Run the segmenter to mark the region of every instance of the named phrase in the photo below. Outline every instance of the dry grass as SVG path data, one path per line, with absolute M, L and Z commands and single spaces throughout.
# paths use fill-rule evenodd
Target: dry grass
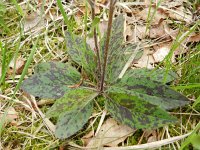
M 1 2 L 5 7 L 3 8 L 5 12 L 3 18 L 4 22 L 9 30 L 7 32 L 6 28 L 0 28 L 0 40 L 7 51 L 6 57 L 0 56 L 1 62 L 5 61 L 7 65 L 14 56 L 23 58 L 27 60 L 38 37 L 38 42 L 36 46 L 36 50 L 31 63 L 28 67 L 26 78 L 32 74 L 34 66 L 40 62 L 44 62 L 52 60 L 60 61 L 64 62 L 68 60 L 67 49 L 64 40 L 64 33 L 67 28 L 63 20 L 63 18 L 55 1 L 49 1 L 43 5 L 41 1 L 28 1 L 24 0 L 17 3 L 24 12 L 20 13 L 13 4 L 6 1 Z M 106 117 L 105 113 L 100 106 L 96 108 L 95 112 L 88 123 L 85 128 L 69 139 L 61 141 L 55 138 L 53 134 L 55 127 L 55 120 L 44 119 L 44 114 L 50 107 L 53 102 L 52 100 L 37 100 L 33 97 L 28 96 L 18 89 L 14 96 L 16 86 L 20 79 L 21 73 L 17 75 L 12 73 L 8 73 L 1 87 L 0 102 L 0 113 L 5 115 L 9 114 L 8 108 L 12 107 L 16 110 L 13 112 L 16 117 L 12 122 L 0 127 L 1 134 L 0 149 L 8 150 L 12 149 L 19 150 L 23 149 L 28 150 L 34 150 L 57 149 L 60 147 L 67 149 L 80 149 L 82 145 L 81 137 L 92 130 L 97 132 Z M 192 107 L 193 102 L 197 99 L 200 93 L 199 89 L 199 71 L 194 68 L 195 66 L 199 68 L 199 59 L 200 47 L 198 42 L 191 42 L 188 44 L 180 43 L 191 50 L 186 53 L 178 56 L 176 63 L 172 63 L 169 58 L 170 63 L 164 62 L 161 64 L 166 67 L 171 67 L 175 70 L 182 73 L 180 80 L 174 83 L 173 87 L 186 95 L 191 101 L 190 105 L 180 109 L 172 110 L 171 114 L 173 114 L 180 119 L 177 124 L 164 127 L 156 130 L 148 131 L 139 130 L 120 145 L 123 146 L 130 146 L 129 149 L 141 149 L 153 147 L 163 149 L 179 149 L 184 138 L 188 136 L 198 123 L 200 118 L 200 106 Z M 78 33 L 85 28 L 84 19 L 84 3 L 74 1 L 63 5 L 74 26 L 73 30 Z M 123 13 L 129 15 L 133 8 L 136 12 L 141 10 L 145 4 L 144 2 L 125 2 L 121 1 L 117 4 L 116 15 Z M 159 43 L 166 42 L 168 40 L 162 40 L 163 36 L 156 39 L 143 39 L 140 43 L 145 43 L 143 47 L 151 47 Z M 179 30 L 181 35 L 185 32 L 184 21 L 181 26 L 175 20 L 168 20 L 173 28 Z M 101 7 L 99 17 L 107 19 L 106 13 L 107 5 L 99 4 Z M 145 144 L 150 137 L 156 135 L 158 142 Z M 145 23 L 145 26 L 151 27 L 151 21 L 138 23 L 141 24 Z M 184 4 L 186 8 L 191 8 L 193 4 L 189 2 Z M 185 24 L 188 28 L 194 26 L 194 21 L 189 24 Z M 199 25 L 192 33 L 200 31 Z M 87 25 L 91 25 L 91 18 L 88 18 Z M 134 19 L 132 24 L 138 24 Z M 118 149 L 116 148 L 103 148 L 106 149 Z M 3 121 L 3 115 L 1 115 L 1 121 Z M 129 148 L 120 148 L 124 150 Z M 137 146 L 131 146 L 137 144 Z

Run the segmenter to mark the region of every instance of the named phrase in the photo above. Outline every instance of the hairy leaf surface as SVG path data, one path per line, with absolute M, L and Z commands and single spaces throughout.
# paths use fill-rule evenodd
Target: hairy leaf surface
M 67 138 L 74 134 L 83 127 L 85 123 L 87 123 L 88 120 L 92 113 L 93 107 L 93 102 L 91 102 L 86 105 L 87 106 L 76 108 L 78 109 L 73 110 L 69 112 L 62 113 L 58 120 L 56 127 L 56 129 L 55 133 L 56 137 L 62 139 Z
M 135 129 L 151 128 L 155 128 L 163 126 L 163 125 L 175 122 L 176 120 L 177 119 L 172 116 L 171 116 L 165 111 L 161 109 L 157 106 L 140 99 L 138 97 L 120 93 L 109 93 L 108 95 L 108 99 L 106 102 L 106 107 L 113 117 L 114 118 L 123 124 L 127 125 Z
M 158 82 L 167 83 L 172 81 L 178 77 L 177 74 L 170 70 L 169 70 L 166 75 L 166 71 L 165 69 L 161 69 L 153 70 L 145 68 L 142 68 L 138 69 L 131 69 L 127 71 L 123 77 L 124 78 L 150 78 L 148 79 L 156 81 Z
M 48 117 L 59 116 L 61 113 L 74 110 L 81 106 L 82 107 L 86 106 L 89 102 L 95 98 L 98 94 L 97 92 L 87 89 L 80 88 L 71 91 L 67 93 L 62 97 L 59 99 L 57 99 L 53 106 L 49 109 L 46 115 L 46 117 Z
M 114 92 L 125 93 L 133 95 L 138 97 L 150 103 L 158 106 L 161 108 L 166 109 L 170 109 L 175 108 L 180 106 L 184 106 L 184 105 L 189 103 L 189 100 L 184 96 L 165 85 L 163 85 L 159 82 L 153 81 L 148 78 L 123 78 L 119 81 L 113 86 L 108 88 L 108 92 Z
M 66 32 L 66 40 L 68 49 L 68 53 L 72 59 L 74 61 L 78 64 L 83 67 L 88 74 L 92 76 L 95 74 L 95 70 L 97 65 L 95 59 L 95 55 L 93 50 L 91 50 L 90 46 L 80 37 L 76 35 L 72 35 L 68 32 Z
M 67 91 L 71 90 L 72 89 L 67 86 L 72 85 L 73 85 L 79 82 L 81 77 L 79 72 L 74 68 L 68 64 L 63 64 L 55 62 L 51 62 L 49 63 L 44 63 L 41 68 L 39 67 L 36 69 L 38 73 L 35 74 L 29 78 L 24 81 L 21 88 L 26 92 L 27 92 L 35 96 L 37 96 L 43 98 L 52 98 L 54 99 L 62 97 Z M 47 68 L 44 67 L 47 66 Z

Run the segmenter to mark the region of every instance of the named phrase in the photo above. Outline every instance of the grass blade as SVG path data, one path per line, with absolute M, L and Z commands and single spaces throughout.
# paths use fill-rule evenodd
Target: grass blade
M 69 19 L 65 12 L 64 8 L 62 4 L 61 0 L 57 0 L 57 3 L 60 11 L 63 17 L 64 21 L 67 26 L 70 33 L 72 33 L 72 27 L 70 21 L 69 23 Z
M 33 58 L 33 56 L 35 53 L 37 49 L 36 48 L 38 42 L 39 36 L 38 36 L 35 44 L 34 44 L 30 54 L 30 56 L 29 56 L 24 68 L 18 83 L 15 88 L 14 92 L 14 96 L 15 95 L 17 91 L 20 87 L 23 80 L 28 70 L 28 68 Z
M 19 7 L 21 6 L 17 4 L 19 3 L 15 0 L 11 0 L 11 1 L 15 6 L 18 12 L 21 16 L 24 16 L 24 13 L 21 7 Z

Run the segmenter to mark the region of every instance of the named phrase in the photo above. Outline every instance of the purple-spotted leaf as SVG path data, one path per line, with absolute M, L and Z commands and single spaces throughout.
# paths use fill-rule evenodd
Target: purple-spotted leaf
M 35 96 L 43 98 L 50 98 L 54 99 L 62 97 L 67 91 L 71 90 L 71 88 L 67 87 L 76 84 L 79 82 L 81 77 L 79 72 L 69 64 L 64 64 L 57 62 L 50 62 L 42 65 L 44 68 L 40 69 L 36 69 L 38 73 L 34 74 L 34 75 L 27 79 L 22 83 L 22 87 L 21 87 L 24 91 L 29 93 Z M 44 66 L 47 66 L 48 69 L 47 70 Z
M 94 76 L 96 69 L 95 71 L 97 64 L 96 66 L 95 56 L 94 52 L 86 42 L 79 36 L 70 34 L 69 32 L 66 32 L 66 39 L 68 51 L 68 53 L 72 59 L 74 61 L 78 64 L 84 68 L 84 69 L 88 74 L 89 75 Z
M 113 92 L 124 93 L 132 95 L 144 100 L 150 103 L 158 106 L 163 109 L 169 109 L 176 108 L 180 106 L 183 106 L 189 103 L 189 100 L 184 96 L 165 85 L 163 85 L 159 82 L 153 81 L 148 78 L 137 78 L 131 77 L 133 78 L 123 78 L 120 80 L 113 86 L 109 87 L 107 91 L 109 92 Z
M 57 99 L 53 106 L 49 109 L 46 115 L 46 117 L 48 117 L 59 116 L 61 113 L 70 111 L 74 110 L 79 107 L 83 107 L 85 106 L 98 95 L 98 93 L 92 90 L 81 88 L 70 91 L 64 95 L 64 96 L 59 99 Z
M 127 71 L 123 77 L 124 78 L 150 78 L 150 80 L 153 80 L 158 82 L 167 83 L 172 81 L 176 79 L 179 76 L 176 73 L 171 70 L 167 71 L 166 69 L 161 69 L 153 70 L 145 68 L 142 68 L 138 69 L 131 69 Z
M 133 50 L 137 47 L 134 45 L 129 45 L 125 47 L 120 47 L 118 53 L 116 50 L 112 50 L 117 52 L 114 52 L 110 57 L 109 55 L 107 68 L 106 72 L 106 76 L 107 82 L 111 83 L 115 82 L 118 78 L 118 77 L 125 65 L 129 59 L 131 55 L 131 51 L 133 54 Z M 141 49 L 137 54 L 142 53 Z M 129 51 L 128 53 L 126 52 Z
M 123 15 L 120 15 L 113 21 L 111 35 L 110 37 L 109 52 L 108 56 L 113 56 L 113 52 L 114 54 L 116 50 L 117 51 L 119 52 L 121 47 L 124 40 L 123 36 L 124 28 L 124 23 L 125 19 L 124 19 Z M 103 50 L 103 54 L 104 56 L 104 51 L 106 39 L 106 34 L 105 34 L 101 41 L 101 49 Z
M 43 73 L 50 70 L 54 70 L 55 68 L 55 70 L 60 69 L 65 70 L 69 67 L 71 67 L 71 65 L 69 64 L 64 63 L 60 62 L 43 62 L 41 63 L 40 63 L 37 65 L 36 66 L 34 69 L 34 73 Z
M 93 103 L 92 101 L 83 107 L 82 106 L 75 109 L 71 111 L 65 112 L 61 114 L 56 125 L 56 129 L 55 134 L 56 137 L 62 139 L 67 138 L 71 136 L 81 129 L 87 122 L 92 113 L 93 107 Z
M 120 93 L 109 93 L 108 96 L 106 103 L 106 108 L 115 119 L 123 124 L 127 125 L 135 129 L 139 129 L 148 128 L 148 129 L 153 128 L 161 127 L 161 126 L 175 122 L 177 120 L 174 117 L 169 115 L 168 113 L 157 106 L 140 99 L 138 97 L 126 94 Z
M 125 19 L 124 19 L 123 15 L 119 15 L 113 22 L 111 34 L 110 39 L 109 49 L 108 53 L 108 57 L 106 73 L 105 80 L 110 83 L 113 83 L 118 77 L 123 68 L 127 62 L 129 58 L 135 49 L 136 47 L 137 46 L 133 44 L 125 46 L 123 44 L 124 39 L 123 35 L 124 31 L 124 23 Z M 104 51 L 106 38 L 106 34 L 105 34 L 101 41 L 102 57 L 103 59 L 104 57 Z M 140 49 L 136 55 L 136 59 L 140 58 L 142 53 L 142 49 L 141 51 Z
M 120 15 L 113 21 L 111 34 L 110 39 L 109 49 L 108 54 L 107 71 L 105 78 L 105 80 L 109 82 L 113 82 L 113 80 L 117 78 L 120 73 L 120 72 L 122 69 L 122 67 L 121 66 L 125 64 L 127 60 L 126 57 L 122 57 L 123 54 L 124 56 L 124 51 L 127 49 L 123 48 L 123 46 L 122 44 L 124 40 L 123 36 L 124 28 L 124 20 L 125 22 L 123 15 Z M 104 55 L 104 51 L 106 40 L 106 34 L 105 34 L 101 41 L 102 57 L 102 63 L 103 61 Z

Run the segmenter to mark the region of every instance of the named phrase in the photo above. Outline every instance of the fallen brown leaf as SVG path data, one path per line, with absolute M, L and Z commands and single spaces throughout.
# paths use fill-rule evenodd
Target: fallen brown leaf
M 171 0 L 166 0 L 162 2 L 161 3 L 162 7 L 163 5 L 167 7 L 168 8 L 173 8 L 183 5 L 184 0 L 173 0 L 175 1 Z
M 152 53 L 149 48 L 145 48 L 142 56 L 136 63 L 135 61 L 133 65 L 138 68 L 142 68 L 146 67 L 146 68 L 150 69 L 154 68 L 154 65 L 155 61 L 152 55 L 151 56 Z
M 133 25 L 129 25 L 126 27 L 125 34 L 124 32 L 126 39 L 126 41 L 129 42 L 134 42 L 132 41 L 136 42 L 140 41 L 140 40 L 145 38 L 146 36 L 145 32 L 146 30 L 146 26 L 139 25 L 131 26 Z
M 169 54 L 170 50 L 170 48 L 166 47 L 162 47 L 158 49 L 157 50 L 153 55 L 153 56 L 155 60 L 155 62 L 162 62 L 160 61 L 164 60 L 165 57 Z
M 146 7 L 148 8 L 145 8 L 140 12 L 136 15 L 139 16 L 142 20 L 147 21 L 148 19 L 152 19 L 152 21 L 150 23 L 154 25 L 159 23 L 160 20 L 163 19 L 167 18 L 167 16 L 165 12 L 166 11 L 161 10 L 163 9 L 157 9 L 156 11 L 156 9 L 152 7 L 151 9 L 150 16 L 149 18 L 149 10 L 150 8 Z M 155 10 L 156 12 L 154 15 Z
M 126 25 L 125 31 L 124 35 L 125 34 L 124 36 L 126 37 L 126 41 L 128 42 L 133 40 L 134 39 L 133 34 L 133 32 L 132 25 Z
M 25 64 L 25 60 L 22 58 L 17 58 L 15 62 L 14 58 L 10 63 L 9 66 L 10 71 L 9 69 L 9 74 L 10 74 L 14 73 L 14 69 L 15 69 L 15 73 L 17 74 L 21 74 L 24 68 Z
M 107 0 L 97 0 L 98 3 L 105 4 L 109 1 Z
M 14 108 L 13 107 L 9 107 L 6 112 L 2 113 L 0 111 L 0 120 L 5 119 L 4 121 L 4 125 L 5 125 L 9 123 L 12 125 L 17 125 L 16 119 L 18 118 L 18 114 Z
M 132 135 L 132 134 L 136 131 L 131 128 L 127 126 L 123 125 L 117 123 L 114 119 L 110 118 L 111 119 L 107 119 L 106 121 L 101 127 L 97 135 L 91 139 L 87 146 L 88 147 L 98 147 L 109 146 L 111 147 L 116 146 L 120 143 L 124 141 L 127 137 Z
M 190 42 L 200 42 L 200 34 L 196 34 L 191 36 L 185 41 Z
M 154 142 L 158 140 L 158 138 L 156 130 L 145 130 L 144 133 L 144 137 L 147 141 L 147 143 L 149 143 Z
M 171 48 L 171 44 L 172 44 L 170 41 L 169 43 L 165 43 L 153 46 L 153 47 L 155 51 L 153 54 L 154 59 L 156 63 L 163 61 L 165 58 L 169 53 Z M 174 53 L 171 59 L 172 62 L 175 62 L 175 56 Z
M 167 26 L 166 22 L 162 21 L 162 22 L 155 26 L 151 28 L 150 27 L 149 36 L 151 38 L 155 38 L 164 37 L 166 35 L 168 36 L 165 37 L 165 39 L 169 37 L 169 35 L 166 34 L 165 30 L 166 25 Z
M 155 5 L 159 4 L 158 3 L 159 1 L 161 6 L 166 6 L 168 8 L 173 8 L 179 6 L 181 6 L 183 4 L 184 0 L 167 0 L 163 1 L 153 0 L 145 0 L 145 2 L 148 6 L 149 5 L 152 3 Z
M 133 33 L 133 38 L 135 39 L 139 38 L 140 39 L 144 39 L 146 36 L 145 32 L 146 30 L 146 26 L 142 25 L 144 26 L 140 25 L 137 25 L 134 30 Z
M 146 26 L 144 25 L 137 25 L 134 27 L 133 27 L 130 25 L 127 26 L 125 31 L 125 35 L 126 39 L 128 42 L 131 41 L 137 42 L 137 41 L 147 38 L 147 37 L 154 38 L 170 39 L 170 36 L 167 31 L 166 33 L 166 28 L 171 31 L 168 26 L 166 22 L 161 19 L 159 23 L 156 25 L 151 26 L 148 33 L 147 31 L 146 33 Z
M 95 133 L 94 134 L 94 130 L 91 131 L 87 134 L 82 137 L 81 139 L 83 142 L 85 147 L 86 146 L 87 146 L 91 140 Z
M 181 6 L 179 7 L 178 7 L 174 9 L 172 9 L 167 11 L 170 18 L 175 19 L 180 21 L 184 21 L 189 24 L 193 21 L 192 14 L 192 13 L 187 10 L 182 6 Z
M 41 16 L 35 12 L 34 12 L 30 14 L 27 14 L 24 19 L 24 32 L 26 32 L 34 29 L 39 28 L 42 26 L 44 26 L 44 20 L 45 22 L 44 18 L 41 18 Z
M 154 135 L 153 135 L 149 137 L 147 141 L 147 143 L 149 143 L 157 141 L 157 137 Z

